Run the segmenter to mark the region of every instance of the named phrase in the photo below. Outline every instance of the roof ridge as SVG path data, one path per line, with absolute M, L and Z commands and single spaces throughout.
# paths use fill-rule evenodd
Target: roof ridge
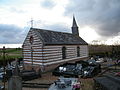
M 31 29 L 36 30 L 34 29 L 39 30 L 45 31 L 44 30 L 46 31 L 53 32 L 63 33 L 70 34 L 74 35 L 72 33 L 64 32 L 57 31 L 44 29 L 34 28 Z

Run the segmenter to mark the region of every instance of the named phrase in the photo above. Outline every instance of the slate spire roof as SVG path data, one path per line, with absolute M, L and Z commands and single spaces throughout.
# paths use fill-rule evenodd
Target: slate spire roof
M 87 45 L 87 43 L 80 37 L 73 35 L 75 34 L 69 33 L 60 32 L 48 30 L 43 29 L 31 28 L 31 30 L 33 30 L 38 37 L 43 41 L 44 45 Z
M 73 17 L 73 22 L 72 27 L 78 27 L 74 16 Z
M 74 34 L 74 35 L 79 37 L 79 32 L 77 24 L 74 16 L 73 15 L 73 19 L 72 30 L 72 34 Z

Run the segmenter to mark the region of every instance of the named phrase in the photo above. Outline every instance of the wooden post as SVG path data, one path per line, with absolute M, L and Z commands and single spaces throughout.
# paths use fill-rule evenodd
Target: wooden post
M 33 47 L 32 47 L 34 39 L 33 36 L 30 36 L 29 43 L 30 41 L 31 47 L 31 59 L 32 69 L 33 71 Z
M 3 62 L 4 66 L 3 64 L 4 68 L 4 75 L 3 79 L 4 85 L 4 90 L 5 90 L 5 46 L 3 46 Z
M 33 69 L 33 49 L 31 44 L 31 57 L 32 67 L 32 71 Z
M 33 28 L 33 19 L 32 17 L 30 23 L 31 21 L 31 28 Z
M 24 45 L 22 45 L 22 58 L 24 58 L 24 54 L 23 51 Z M 24 61 L 23 59 L 23 70 L 25 70 Z

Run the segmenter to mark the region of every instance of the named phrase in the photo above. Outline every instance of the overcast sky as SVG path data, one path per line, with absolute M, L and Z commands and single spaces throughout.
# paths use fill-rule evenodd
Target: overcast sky
M 38 28 L 42 28 L 50 30 L 65 32 L 67 32 L 71 33 L 72 19 L 74 13 L 79 29 L 80 36 L 89 43 L 94 40 L 103 40 L 107 42 L 109 44 L 113 44 L 115 41 L 120 39 L 120 0 L 0 0 L 0 44 L 22 44 L 29 30 L 30 26 L 30 21 L 32 17 L 33 21 L 33 27 Z

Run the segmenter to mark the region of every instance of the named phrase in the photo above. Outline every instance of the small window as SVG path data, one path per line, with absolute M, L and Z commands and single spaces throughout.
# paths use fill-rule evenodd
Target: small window
M 29 42 L 31 43 L 29 44 L 33 44 L 34 39 L 33 36 L 30 36 Z
M 80 57 L 80 47 L 77 47 L 77 57 Z
M 66 47 L 62 47 L 62 59 L 66 59 Z

